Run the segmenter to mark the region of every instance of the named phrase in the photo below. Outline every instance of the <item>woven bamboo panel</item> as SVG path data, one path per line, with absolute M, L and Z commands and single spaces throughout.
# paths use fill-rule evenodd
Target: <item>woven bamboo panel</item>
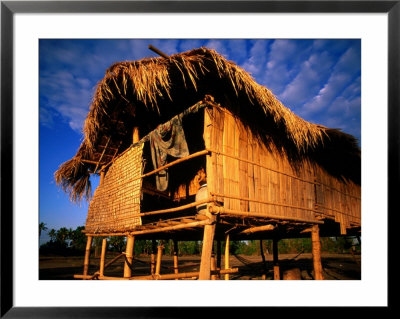
M 361 207 L 360 198 L 360 186 L 350 183 L 344 183 L 329 175 L 318 166 L 305 160 L 294 169 L 289 160 L 272 146 L 268 148 L 253 135 L 250 129 L 245 127 L 241 121 L 226 110 L 215 108 L 206 112 L 204 137 L 207 149 L 212 150 L 212 155 L 207 158 L 207 168 L 208 190 L 225 208 L 237 211 L 261 213 L 267 216 L 277 216 L 305 220 L 315 221 L 319 212 L 334 219 L 341 224 L 341 232 L 345 234 L 346 228 L 360 224 Z
M 95 192 L 92 200 L 90 204 L 86 224 L 86 231 L 90 233 L 117 232 L 128 231 L 134 229 L 136 225 L 141 225 L 141 219 L 138 215 L 140 211 L 141 182 L 142 166 L 142 156 L 143 144 L 133 147 L 116 160 L 114 164 L 110 167 L 104 178 L 102 185 L 99 185 Z
M 345 183 L 327 174 L 320 168 L 315 168 L 316 182 L 316 205 L 319 211 L 320 211 L 325 215 L 332 217 L 336 222 L 340 222 L 341 226 L 341 233 L 346 235 L 346 228 L 353 226 L 361 226 L 361 187 L 349 181 Z

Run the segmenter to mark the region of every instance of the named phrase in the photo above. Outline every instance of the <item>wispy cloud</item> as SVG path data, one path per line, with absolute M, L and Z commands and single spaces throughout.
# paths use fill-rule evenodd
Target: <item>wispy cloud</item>
M 157 55 L 148 49 L 148 45 L 152 44 L 168 55 L 204 46 L 214 49 L 227 58 L 241 66 L 253 76 L 257 82 L 267 87 L 288 107 L 307 120 L 329 126 L 334 126 L 353 131 L 360 136 L 361 89 L 360 40 L 338 40 L 320 39 L 316 40 L 264 39 L 245 40 L 241 39 L 170 39 L 166 40 L 150 39 L 134 39 L 130 40 L 40 40 L 40 123 L 49 127 L 61 119 L 77 132 L 81 132 L 83 123 L 88 111 L 95 86 L 104 75 L 105 70 L 114 62 L 139 59 Z

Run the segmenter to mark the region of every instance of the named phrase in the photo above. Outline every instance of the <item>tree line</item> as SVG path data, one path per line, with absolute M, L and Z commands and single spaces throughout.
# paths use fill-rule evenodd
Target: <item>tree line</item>
M 57 230 L 53 229 L 48 230 L 45 223 L 39 223 L 39 237 L 44 231 L 48 231 L 49 241 L 41 245 L 39 249 L 39 254 L 74 255 L 83 255 L 86 248 L 86 236 L 83 231 L 85 226 L 79 226 L 75 229 L 63 227 Z M 261 248 L 260 240 L 248 240 L 244 241 L 230 241 L 230 251 L 232 254 L 255 255 L 260 255 L 262 249 L 265 254 L 272 254 L 273 244 L 272 240 L 263 240 Z M 321 250 L 325 252 L 338 253 L 347 253 L 351 250 L 360 252 L 360 242 L 353 237 L 321 237 Z M 291 253 L 311 253 L 312 245 L 311 238 L 296 238 L 294 239 L 283 239 L 278 241 L 278 250 L 280 254 Z M 178 241 L 178 251 L 179 255 L 195 255 L 200 254 L 202 246 L 202 241 Z M 107 241 L 108 245 L 107 250 L 121 253 L 126 249 L 126 240 L 124 236 L 110 236 Z M 153 244 L 152 240 L 141 240 L 139 239 L 135 241 L 135 255 L 150 255 L 153 250 Z M 162 244 L 164 248 L 164 254 L 173 255 L 173 249 L 174 245 L 172 240 L 165 240 L 161 242 L 157 240 L 156 245 Z M 93 241 L 94 253 L 97 258 L 101 254 L 102 237 L 94 237 Z M 224 254 L 225 242 L 221 240 L 220 245 L 221 253 Z M 217 241 L 213 250 L 217 252 Z

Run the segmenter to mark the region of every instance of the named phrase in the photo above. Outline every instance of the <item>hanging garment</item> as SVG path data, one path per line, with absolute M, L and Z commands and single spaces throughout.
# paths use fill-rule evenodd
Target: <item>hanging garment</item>
M 154 168 L 155 169 L 167 164 L 167 155 L 169 155 L 177 158 L 181 158 L 189 155 L 189 152 L 182 124 L 182 114 L 179 114 L 171 119 L 170 121 L 160 125 L 154 130 L 149 135 L 152 160 Z M 165 191 L 168 187 L 168 169 L 164 169 L 156 174 L 156 186 L 159 191 Z

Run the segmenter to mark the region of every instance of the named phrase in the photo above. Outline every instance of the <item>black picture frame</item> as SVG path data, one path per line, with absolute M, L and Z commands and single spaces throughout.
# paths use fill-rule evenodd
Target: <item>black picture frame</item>
M 1 239 L 0 246 L 1 256 L 1 276 L 0 280 L 1 292 L 1 317 L 10 318 L 155 318 L 171 318 L 192 317 L 193 314 L 218 316 L 227 315 L 225 307 L 212 308 L 204 307 L 195 310 L 190 307 L 125 307 L 121 308 L 109 307 L 61 307 L 57 308 L 37 307 L 30 308 L 14 307 L 13 300 L 13 162 L 13 20 L 15 13 L 93 13 L 150 12 L 168 13 L 187 12 L 206 12 L 210 13 L 239 12 L 254 13 L 258 12 L 283 13 L 388 13 L 388 166 L 388 219 L 391 220 L 391 214 L 399 211 L 397 190 L 399 189 L 399 145 L 400 141 L 398 121 L 400 117 L 400 32 L 400 1 L 369 1 L 361 0 L 359 1 L 1 1 Z M 287 310 L 299 316 L 308 313 L 309 309 L 292 307 Z M 234 315 L 249 315 L 249 310 L 244 307 L 234 310 Z M 388 222 L 388 246 L 390 252 L 390 227 L 394 227 L 394 223 Z M 388 306 L 378 310 L 391 311 L 391 297 L 389 293 Z M 337 309 L 331 309 L 330 315 L 341 310 Z M 388 252 L 388 266 L 392 263 Z

